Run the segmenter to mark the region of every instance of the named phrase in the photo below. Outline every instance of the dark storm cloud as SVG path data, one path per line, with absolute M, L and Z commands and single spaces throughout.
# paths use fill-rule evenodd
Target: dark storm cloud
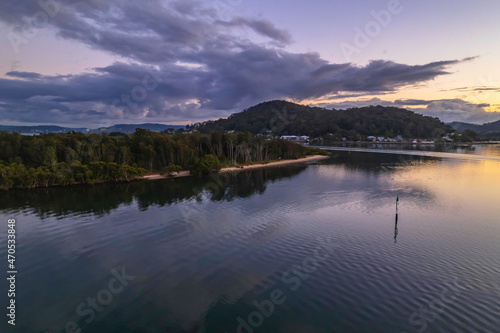
M 9 71 L 11 72 L 7 72 L 5 75 L 13 77 L 21 78 L 26 79 L 38 79 L 42 77 L 43 76 L 37 73 L 29 72 Z
M 473 103 L 458 99 L 446 99 L 444 100 L 435 100 L 430 102 L 420 113 L 432 116 L 437 117 L 446 122 L 459 121 L 480 124 L 488 122 L 500 120 L 500 112 L 486 112 L 485 108 L 491 106 L 486 103 Z
M 419 106 L 428 105 L 432 103 L 434 101 L 427 100 L 411 99 L 407 99 L 405 100 L 395 100 L 394 103 L 396 105 L 402 105 Z
M 177 1 L 167 3 L 157 0 L 145 2 L 89 0 L 62 2 L 43 28 L 52 29 L 60 36 L 121 57 L 127 60 L 102 68 L 96 68 L 91 72 L 62 76 L 45 76 L 35 73 L 11 72 L 6 74 L 13 79 L 0 79 L 0 118 L 14 121 L 49 122 L 72 122 L 108 119 L 132 119 L 147 118 L 165 121 L 200 120 L 226 115 L 264 100 L 286 98 L 299 100 L 346 92 L 353 94 L 391 92 L 403 86 L 424 82 L 448 73 L 448 67 L 470 59 L 435 62 L 422 65 L 408 65 L 379 60 L 362 67 L 351 64 L 331 64 L 315 53 L 290 53 L 279 47 L 291 42 L 290 34 L 267 21 L 240 17 L 226 19 L 216 10 L 196 1 Z M 11 25 L 14 33 L 21 34 L 23 29 L 19 22 L 30 22 L 34 14 L 41 10 L 37 2 L 24 2 L 9 0 L 0 3 L 0 20 Z M 253 32 L 268 41 L 256 43 L 242 34 L 242 30 Z
M 257 33 L 263 36 L 269 37 L 271 39 L 284 44 L 289 44 L 292 40 L 290 33 L 284 30 L 277 29 L 273 24 L 267 21 L 261 20 L 254 20 L 238 17 L 228 22 L 220 21 L 216 22 L 219 24 L 230 27 L 233 26 L 244 27 L 248 27 L 252 29 Z
M 491 106 L 486 103 L 473 103 L 460 99 L 423 100 L 408 99 L 404 100 L 387 101 L 377 98 L 366 100 L 347 101 L 338 103 L 322 103 L 321 106 L 339 109 L 343 109 L 355 107 L 361 107 L 371 105 L 377 105 L 403 107 L 421 114 L 436 117 L 445 122 L 449 122 L 458 121 L 479 124 L 500 120 L 500 112 L 488 112 L 484 109 Z
M 338 93 L 342 91 L 356 92 L 357 91 L 377 93 L 392 91 L 402 86 L 409 85 L 430 80 L 440 75 L 449 74 L 446 70 L 447 67 L 461 62 L 459 60 L 435 62 L 423 65 L 416 65 L 412 66 L 403 64 L 399 64 L 391 61 L 378 60 L 371 62 L 364 67 L 358 67 L 351 64 L 337 65 L 325 64 L 314 70 L 305 84 L 302 89 L 296 87 L 299 97 L 305 98 L 314 97 L 320 97 L 330 93 Z

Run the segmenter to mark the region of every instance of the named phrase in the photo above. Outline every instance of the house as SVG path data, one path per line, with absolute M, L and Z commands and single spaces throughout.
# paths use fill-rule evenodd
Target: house
M 444 141 L 450 142 L 454 140 L 452 139 L 447 135 L 445 136 L 443 136 L 442 139 Z
M 309 141 L 309 137 L 307 136 L 300 136 L 291 135 L 287 136 L 281 136 L 280 139 L 282 139 L 297 142 L 304 142 Z
M 374 136 L 367 136 L 367 141 L 376 141 L 376 137 Z
M 377 141 L 382 142 L 383 142 L 387 140 L 383 137 L 377 137 Z

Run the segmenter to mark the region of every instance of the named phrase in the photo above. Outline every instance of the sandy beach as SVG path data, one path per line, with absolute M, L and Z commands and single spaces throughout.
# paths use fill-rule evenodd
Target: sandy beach
M 219 172 L 232 172 L 253 169 L 267 167 L 277 166 L 291 164 L 308 162 L 321 160 L 329 157 L 327 156 L 319 155 L 315 155 L 293 160 L 286 160 L 264 163 L 243 166 L 241 167 L 234 167 L 222 168 Z M 166 176 L 158 174 L 146 175 L 143 179 L 153 180 L 169 178 L 174 178 L 192 176 L 188 170 L 180 171 L 176 176 Z

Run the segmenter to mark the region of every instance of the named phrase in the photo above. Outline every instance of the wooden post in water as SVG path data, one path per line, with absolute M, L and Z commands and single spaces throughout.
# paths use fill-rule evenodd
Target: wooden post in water
M 399 196 L 397 196 L 396 203 L 396 215 L 398 215 L 398 210 L 399 200 Z

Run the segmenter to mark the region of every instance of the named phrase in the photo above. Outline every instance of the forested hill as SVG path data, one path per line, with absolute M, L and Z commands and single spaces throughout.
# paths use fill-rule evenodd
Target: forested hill
M 460 122 L 453 122 L 449 124 L 451 127 L 459 131 L 467 130 L 472 130 L 476 132 L 484 134 L 491 133 L 499 133 L 500 131 L 500 120 L 493 122 L 487 123 L 480 125 L 468 123 Z
M 306 106 L 280 100 L 262 103 L 252 107 L 240 113 L 236 113 L 227 118 L 195 124 L 191 127 L 205 133 L 212 131 L 248 131 L 254 134 L 294 135 L 307 135 L 313 137 L 318 137 L 331 133 L 337 136 L 346 136 L 354 139 L 368 135 L 392 137 L 399 135 L 409 138 L 432 138 L 437 137 L 452 129 L 436 118 L 420 115 L 408 110 L 393 107 L 373 106 L 340 110 L 331 110 L 322 108 Z

